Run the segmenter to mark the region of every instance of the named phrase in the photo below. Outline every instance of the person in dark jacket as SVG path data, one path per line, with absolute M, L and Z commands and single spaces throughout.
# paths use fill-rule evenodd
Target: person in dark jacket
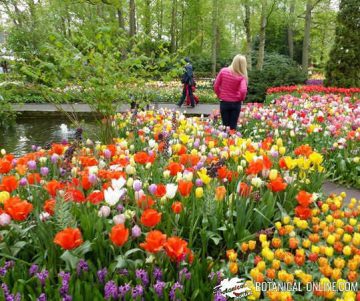
M 185 66 L 183 75 L 181 80 L 183 84 L 183 92 L 180 100 L 178 104 L 177 103 L 178 107 L 181 107 L 185 100 L 187 95 L 190 97 L 191 107 L 195 107 L 195 101 L 192 88 L 194 84 L 193 72 L 193 68 L 190 60 L 187 56 L 185 59 L 186 64 Z

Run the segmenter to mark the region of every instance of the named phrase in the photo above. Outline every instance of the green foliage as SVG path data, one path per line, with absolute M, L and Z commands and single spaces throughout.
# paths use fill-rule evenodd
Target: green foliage
M 282 55 L 276 54 L 266 54 L 265 57 L 264 66 L 262 71 L 255 70 L 249 71 L 249 78 L 248 95 L 246 101 L 249 102 L 263 102 L 266 96 L 266 90 L 270 87 L 288 85 L 294 85 L 304 83 L 306 79 L 306 75 L 304 74 L 296 63 L 287 57 Z
M 15 121 L 17 114 L 12 108 L 11 104 L 1 95 L 3 94 L 1 91 L 0 96 L 0 129 L 2 128 L 6 128 L 12 125 Z
M 327 86 L 348 87 L 360 87 L 360 61 L 359 57 L 360 41 L 360 37 L 359 33 L 360 29 L 360 17 L 359 2 L 356 0 L 342 0 L 340 6 L 340 11 L 338 15 L 338 21 L 336 30 L 335 43 L 331 52 L 329 61 L 326 68 L 326 79 L 325 83 Z

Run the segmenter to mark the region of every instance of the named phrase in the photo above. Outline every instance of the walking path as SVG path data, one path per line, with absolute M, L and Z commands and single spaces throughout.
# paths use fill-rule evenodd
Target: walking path
M 348 202 L 352 199 L 350 198 L 354 198 L 358 200 L 360 199 L 360 190 L 359 190 L 355 188 L 348 188 L 345 186 L 337 184 L 332 182 L 326 181 L 323 185 L 323 190 L 326 195 L 335 194 L 340 194 L 341 192 L 345 192 L 346 194 L 346 202 Z
M 88 104 L 82 104 L 62 104 L 58 105 L 50 104 L 22 104 L 24 105 L 14 104 L 12 105 L 13 109 L 25 115 L 30 115 L 35 117 L 34 114 L 38 116 L 43 113 L 56 114 L 61 114 L 61 112 L 73 112 L 82 114 L 83 113 L 91 113 L 92 111 Z M 190 115 L 210 115 L 213 110 L 219 109 L 219 104 L 200 104 L 193 108 L 184 106 L 179 109 L 174 103 L 155 103 L 149 106 L 156 109 L 160 108 L 164 108 L 178 110 Z M 130 104 L 124 104 L 119 106 L 117 112 L 127 112 L 130 108 Z

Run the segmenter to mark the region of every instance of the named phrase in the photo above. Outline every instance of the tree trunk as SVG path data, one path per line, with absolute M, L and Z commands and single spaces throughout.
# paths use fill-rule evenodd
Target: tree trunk
M 215 76 L 216 74 L 217 52 L 217 35 L 218 29 L 217 22 L 218 6 L 218 2 L 217 0 L 213 0 L 212 3 L 213 4 L 212 7 L 212 75 Z
M 145 6 L 144 23 L 144 31 L 146 35 L 150 35 L 151 33 L 151 0 L 145 0 Z
M 129 3 L 129 33 L 130 37 L 131 37 L 135 36 L 136 32 L 136 15 L 135 4 L 135 0 L 130 0 Z
M 123 14 L 123 8 L 121 6 L 121 2 L 119 8 L 117 8 L 117 15 L 119 27 L 123 30 L 125 30 L 125 22 Z
M 267 19 L 266 13 L 267 9 L 267 0 L 262 0 L 261 9 L 260 27 L 259 40 L 259 46 L 257 63 L 256 68 L 258 70 L 262 70 L 264 62 L 265 46 L 266 31 Z
M 162 38 L 163 30 L 163 10 L 164 12 L 163 4 L 163 0 L 157 0 L 157 7 L 158 7 L 157 11 L 157 15 L 158 19 L 157 18 L 158 28 L 158 39 L 160 39 Z
M 304 71 L 307 75 L 309 64 L 309 55 L 310 41 L 311 21 L 311 17 L 313 7 L 312 4 L 312 0 L 307 0 L 306 7 L 305 21 L 304 36 L 303 44 L 302 57 L 302 66 Z
M 246 49 L 247 65 L 249 70 L 253 69 L 252 68 L 252 43 L 251 32 L 250 21 L 251 15 L 250 6 L 248 1 L 246 1 L 245 4 L 245 16 L 244 23 L 246 35 Z
M 177 0 L 172 0 L 172 8 L 171 19 L 170 38 L 170 49 L 173 54 L 176 50 L 176 24 L 177 6 Z
M 294 24 L 294 20 L 295 4 L 296 0 L 291 0 L 290 5 L 289 14 L 288 33 L 288 44 L 289 56 L 292 60 L 294 57 L 294 41 L 293 37 L 294 33 L 293 32 Z

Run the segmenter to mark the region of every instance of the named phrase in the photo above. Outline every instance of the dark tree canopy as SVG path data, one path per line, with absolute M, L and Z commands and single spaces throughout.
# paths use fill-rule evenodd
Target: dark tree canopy
M 326 72 L 326 83 L 328 86 L 351 87 L 360 87 L 360 9 L 359 0 L 342 0 L 340 6 L 340 11 L 338 15 L 337 25 L 335 39 L 335 43 L 330 53 L 330 58 L 327 65 Z

